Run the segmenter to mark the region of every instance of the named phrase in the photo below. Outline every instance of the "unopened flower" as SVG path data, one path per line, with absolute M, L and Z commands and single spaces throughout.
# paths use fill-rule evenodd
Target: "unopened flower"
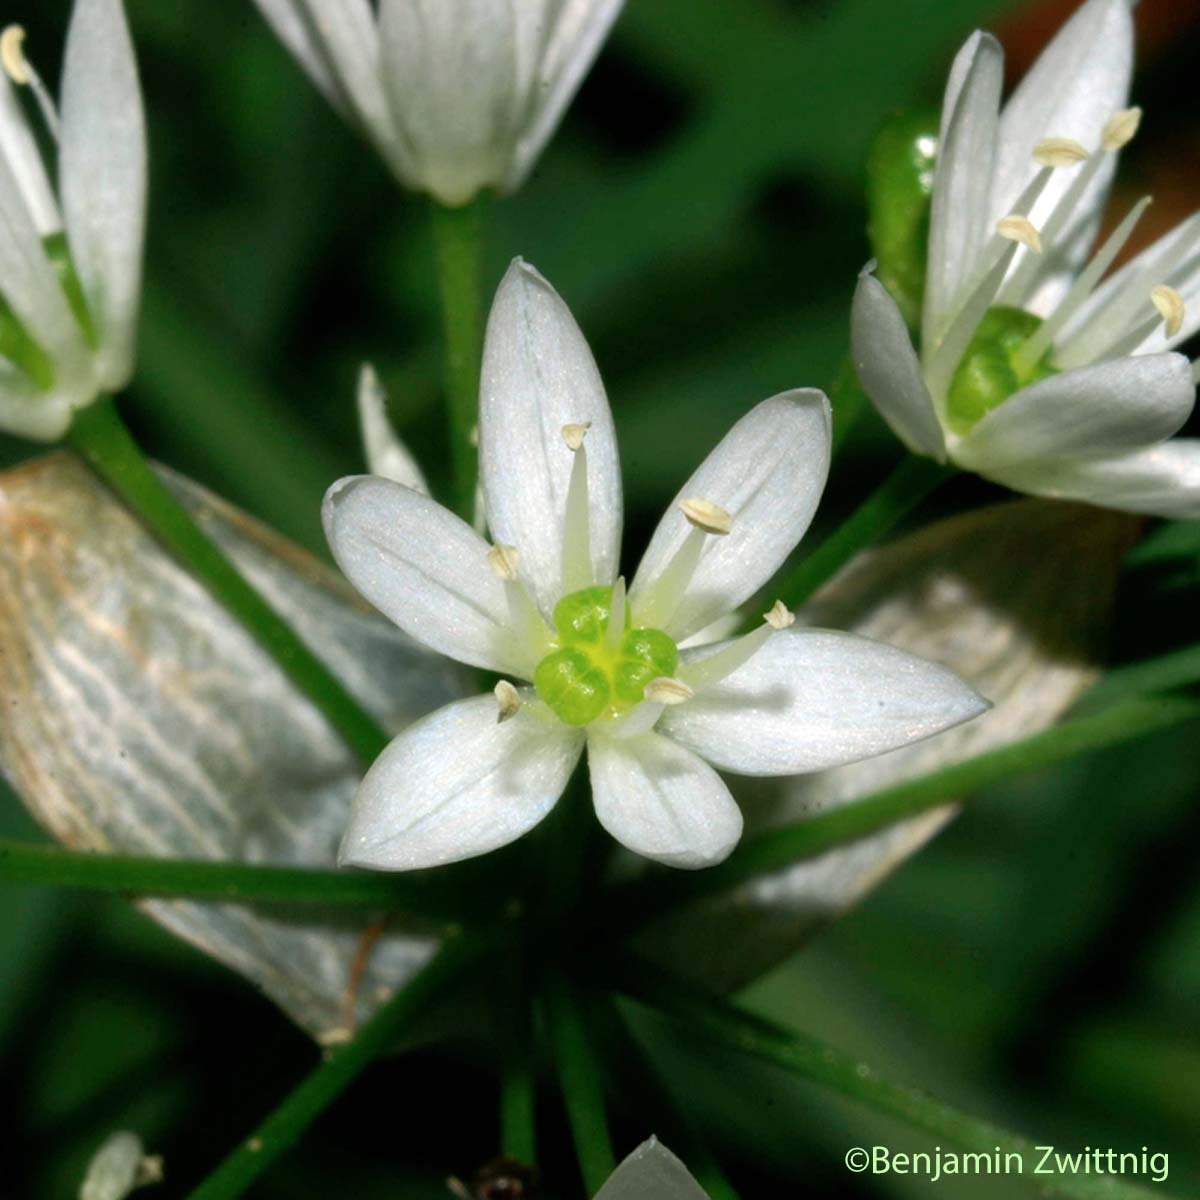
M 1104 277 L 1150 200 L 1137 203 L 1089 260 L 1118 152 L 1136 133 L 1141 111 L 1127 107 L 1133 34 L 1129 0 L 1089 0 L 1060 31 L 999 113 L 1003 58 L 998 42 L 984 32 L 972 35 L 953 64 L 944 101 L 933 190 L 919 357 L 894 299 L 868 269 L 859 280 L 852 320 L 853 357 L 864 389 L 910 450 L 956 464 L 1020 491 L 1167 516 L 1200 516 L 1200 440 L 1169 440 L 1190 416 L 1196 395 L 1193 368 L 1184 356 L 1170 352 L 1200 326 L 1200 216 L 1191 217 L 1105 281 Z
M 596 815 L 614 838 L 641 855 L 678 867 L 702 867 L 726 857 L 740 837 L 743 816 L 715 767 L 746 775 L 791 775 L 849 762 L 926 737 L 984 711 L 985 702 L 952 672 L 885 645 L 840 632 L 798 628 L 783 605 L 773 606 L 758 629 L 744 637 L 680 650 L 680 643 L 747 601 L 771 578 L 806 530 L 825 484 L 830 450 L 829 410 L 823 393 L 801 389 L 765 400 L 740 420 L 690 479 L 662 520 L 629 587 L 618 576 L 622 499 L 616 439 L 603 385 L 586 343 L 562 300 L 538 274 L 518 259 L 499 288 L 486 336 L 481 393 L 480 447 L 482 482 L 493 547 L 453 514 L 411 489 L 372 476 L 344 479 L 331 488 L 323 511 L 327 535 L 339 564 L 362 593 L 404 630 L 445 655 L 523 682 L 441 708 L 393 741 L 364 778 L 340 855 L 345 864 L 391 869 L 427 867 L 482 854 L 514 840 L 538 823 L 557 802 L 586 744 Z
M 0 429 L 32 439 L 52 441 L 66 433 L 73 412 L 126 385 L 132 374 L 140 294 L 146 199 L 146 140 L 137 68 L 121 0 L 76 0 L 67 37 L 61 89 L 61 115 L 23 49 L 24 31 L 11 25 L 0 34 L 0 337 Z M 52 186 L 21 93 L 27 91 L 45 135 L 58 144 L 58 190 Z
M 708 1196 L 696 1181 L 682 1162 L 655 1138 L 652 1137 L 637 1148 L 620 1164 L 597 1194 L 594 1200 L 708 1200 Z
M 161 1156 L 146 1156 L 140 1136 L 128 1131 L 118 1131 L 108 1137 L 91 1160 L 79 1192 L 79 1200 L 124 1200 L 136 1189 L 163 1181 L 163 1165 Z
M 381 0 L 373 7 L 372 0 L 254 0 L 279 37 L 340 114 L 369 138 L 402 185 L 429 192 L 446 205 L 461 206 L 486 187 L 511 192 L 527 177 L 621 9 L 623 0 Z

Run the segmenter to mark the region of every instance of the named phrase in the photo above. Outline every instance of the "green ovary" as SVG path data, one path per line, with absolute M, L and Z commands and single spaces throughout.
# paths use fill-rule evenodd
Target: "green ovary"
M 641 702 L 646 684 L 656 678 L 673 675 L 678 664 L 678 649 L 664 632 L 654 629 L 626 627 L 615 650 L 606 645 L 612 598 L 611 587 L 590 587 L 564 597 L 555 607 L 556 648 L 539 663 L 533 676 L 537 694 L 565 724 L 583 726 L 605 714 L 617 715 Z
M 1048 352 L 1028 370 L 1018 360 L 1018 352 L 1042 324 L 1041 318 L 1019 309 L 997 306 L 986 313 L 962 357 L 951 383 L 946 400 L 946 420 L 954 434 L 965 435 L 985 416 L 1022 388 L 1055 374 Z

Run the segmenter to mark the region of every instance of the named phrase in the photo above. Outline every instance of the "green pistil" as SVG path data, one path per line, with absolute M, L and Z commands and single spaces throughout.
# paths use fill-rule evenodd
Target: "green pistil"
M 1007 307 L 994 307 L 985 314 L 963 356 L 951 382 L 946 401 L 946 420 L 954 434 L 965 435 L 985 416 L 1022 388 L 1053 375 L 1055 371 L 1048 352 L 1028 370 L 1019 365 L 1018 352 L 1043 323 L 1042 319 L 1023 310 Z
M 610 647 L 607 636 L 612 604 L 612 587 L 592 587 L 566 595 L 555 607 L 556 648 L 537 665 L 533 680 L 538 695 L 565 724 L 583 726 L 605 714 L 617 715 L 641 702 L 646 684 L 656 678 L 673 675 L 678 664 L 678 650 L 673 641 L 660 630 L 631 627 L 626 608 L 626 627 L 615 647 Z

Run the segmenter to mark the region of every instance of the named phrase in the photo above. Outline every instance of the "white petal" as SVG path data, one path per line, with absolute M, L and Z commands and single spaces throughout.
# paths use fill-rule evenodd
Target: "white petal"
M 601 824 L 617 841 L 636 853 L 674 867 L 692 869 L 713 865 L 727 857 L 739 840 L 742 828 L 742 814 L 723 781 L 710 766 L 686 748 L 652 731 L 635 738 L 610 738 L 594 733 L 588 739 L 589 764 L 596 814 Z
M 922 328 L 926 344 L 934 344 L 943 335 L 965 290 L 978 270 L 980 253 L 992 230 L 988 219 L 1003 69 L 1003 54 L 996 40 L 988 34 L 976 31 L 962 48 L 954 63 L 947 87 L 932 200 Z
M 44 393 L 32 385 L 23 373 L 0 357 L 0 431 L 35 441 L 52 442 L 61 439 L 69 428 L 73 411 L 71 399 L 56 390 Z
M 565 787 L 585 743 L 581 732 L 552 720 L 544 720 L 525 707 L 501 724 L 497 719 L 497 702 L 491 694 L 452 703 L 417 722 L 391 742 L 363 779 L 339 854 L 340 864 L 397 871 L 431 867 L 481 855 L 512 842 L 537 825 L 553 807 Z
M 515 190 L 529 174 L 596 56 L 624 4 L 624 0 L 567 0 L 561 6 L 552 32 L 544 48 L 535 92 L 531 98 L 532 111 L 527 114 L 525 126 L 516 145 L 504 186 L 506 191 Z
M 418 463 L 403 441 L 396 434 L 386 413 L 386 395 L 377 374 L 369 364 L 364 364 L 360 371 L 357 396 L 358 412 L 366 460 L 371 474 L 386 478 L 426 495 L 430 490 Z
M 719 768 L 749 775 L 791 775 L 823 770 L 863 759 L 924 739 L 981 714 L 990 706 L 975 690 L 947 668 L 881 642 L 844 632 L 793 627 L 773 634 L 753 658 L 720 683 L 697 694 L 694 700 L 664 712 L 658 730 L 687 746 Z M 721 647 L 708 647 L 684 653 L 684 662 L 700 661 Z
M 615 432 L 603 384 L 587 343 L 563 300 L 537 271 L 519 259 L 512 263 L 498 290 L 489 319 L 484 347 L 480 405 L 480 460 L 487 518 L 495 541 L 516 546 L 521 556 L 522 572 L 547 616 L 561 595 L 562 535 L 573 456 L 561 436 L 564 425 L 590 423 L 585 441 L 588 467 L 591 548 L 595 582 L 609 584 L 617 576 L 622 520 L 622 492 Z
M 347 119 L 353 119 L 354 114 L 342 90 L 324 45 L 313 29 L 305 0 L 253 0 L 279 39 L 301 66 L 328 101 Z
M 1126 107 L 1133 62 L 1133 28 L 1129 0 L 1088 0 L 1061 29 L 1017 87 L 1002 113 L 991 209 L 992 221 L 1006 214 L 1038 168 L 1032 156 L 1036 143 L 1047 136 L 1075 139 L 1089 150 L 1097 149 L 1104 124 L 1117 111 Z M 1082 260 L 1095 232 L 1117 159 L 1111 155 L 1083 196 L 1078 217 L 1060 236 L 1056 249 L 1066 270 L 1034 299 L 1035 311 L 1046 312 L 1070 278 L 1070 268 Z M 1039 228 L 1072 181 L 1073 170 L 1057 170 L 1029 216 Z
M 631 606 L 636 610 L 638 599 L 668 565 L 692 528 L 677 506 L 683 498 L 702 498 L 723 507 L 732 517 L 731 533 L 709 538 L 692 581 L 665 630 L 678 642 L 740 605 L 771 578 L 803 536 L 818 505 L 828 473 L 831 441 L 829 403 L 821 391 L 803 388 L 764 400 L 737 422 L 679 492 L 662 519 L 646 551 L 629 592 Z
M 1056 344 L 1067 348 L 1068 358 L 1089 361 L 1103 357 L 1134 328 L 1153 315 L 1149 291 L 1157 284 L 1168 284 L 1180 293 L 1187 309 L 1184 323 L 1176 334 L 1168 337 L 1161 323 L 1143 343 L 1129 352 L 1158 353 L 1183 343 L 1200 327 L 1200 213 L 1194 213 L 1108 278 L 1078 310 L 1056 338 Z
M 383 83 L 378 28 L 369 0 L 302 0 L 302 6 L 306 6 L 311 37 L 293 35 L 298 47 L 306 47 L 305 54 L 320 54 L 328 64 L 349 116 L 385 146 L 394 141 L 392 118 Z M 277 6 L 279 0 L 259 0 L 265 11 L 268 5 Z M 296 49 L 297 55 L 304 63 L 305 57 Z M 286 17 L 276 25 L 288 23 Z
M 1105 507 L 1175 519 L 1200 517 L 1200 440 L 1180 438 L 1129 454 L 1089 460 L 1046 460 L 1006 468 L 993 474 L 995 480 L 1015 489 L 1049 497 L 1079 500 Z
M 27 204 L 31 219 L 40 236 L 45 237 L 62 229 L 61 215 L 38 147 L 31 133 L 24 112 L 13 85 L 4 71 L 0 70 L 0 154 L 8 163 Z
M 889 293 L 868 269 L 861 273 L 853 301 L 851 327 L 852 357 L 861 386 L 901 440 L 911 451 L 945 461 L 944 436 L 929 393 L 921 375 L 919 362 L 902 315 Z
M 641 1145 L 622 1162 L 597 1194 L 594 1200 L 709 1200 L 707 1196 L 679 1159 L 652 1137 Z
M 953 455 L 963 466 L 986 473 L 990 469 L 1043 458 L 1118 454 L 1160 441 L 1175 433 L 1191 413 L 1196 393 L 1188 360 L 1176 353 L 1113 360 L 1057 374 L 1022 390 L 985 416 L 957 446 Z
M 336 561 L 357 589 L 406 633 L 443 654 L 470 665 L 527 677 L 533 665 L 508 628 L 508 608 L 502 583 L 487 564 L 488 545 L 467 524 L 429 498 L 389 480 L 369 475 L 342 479 L 329 488 L 322 511 L 325 531 Z
M 102 384 L 111 390 L 124 386 L 132 375 L 141 287 L 147 180 L 145 123 L 137 67 L 121 0 L 76 0 L 68 33 L 63 71 L 60 164 L 61 196 L 71 252 L 99 335 L 98 366 Z
M 511 156 L 521 105 L 516 73 L 516 27 L 512 4 L 486 0 L 381 0 L 379 24 L 386 87 L 395 125 L 412 149 L 413 169 L 420 184 L 448 206 L 468 202 L 482 187 L 502 185 Z

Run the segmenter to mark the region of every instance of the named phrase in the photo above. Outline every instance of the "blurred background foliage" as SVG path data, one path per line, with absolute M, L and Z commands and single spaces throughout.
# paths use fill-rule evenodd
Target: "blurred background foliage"
M 846 352 L 846 311 L 855 275 L 866 257 L 861 169 L 870 135 L 892 110 L 936 103 L 953 49 L 977 23 L 1000 31 L 1015 75 L 1071 9 L 1074 0 L 634 0 L 526 191 L 494 206 L 487 289 L 516 252 L 532 260 L 566 296 L 593 345 L 615 407 L 631 512 L 629 561 L 680 480 L 733 419 L 760 398 L 792 385 L 827 385 Z M 1171 1192 L 1200 1191 L 1200 895 L 1195 866 L 1200 837 L 1200 757 L 1186 729 L 1043 774 L 990 793 L 840 925 L 749 993 L 766 1010 L 975 1112 L 1073 1150 L 1085 1145 L 1171 1152 Z M 318 501 L 330 480 L 361 467 L 352 404 L 356 368 L 369 357 L 388 383 L 395 420 L 439 482 L 444 479 L 435 300 L 423 200 L 398 192 L 368 149 L 348 135 L 276 44 L 247 0 L 127 0 L 143 68 L 153 146 L 152 215 L 139 375 L 125 408 L 150 449 L 321 554 Z M 183 1195 L 313 1063 L 313 1048 L 249 987 L 151 925 L 122 901 L 11 887 L 0 893 L 0 1064 L 5 1197 L 71 1197 L 93 1148 L 114 1127 L 135 1128 L 167 1161 L 166 1195 Z M 251 1194 L 256 1197 L 442 1197 L 446 1169 L 466 1172 L 494 1151 L 494 1084 L 466 1047 L 380 1063 Z M 712 1123 L 743 1196 L 823 1196 L 1033 1196 L 1032 1182 L 850 1177 L 840 1160 L 851 1144 L 929 1147 L 902 1130 L 773 1074 L 661 1039 L 660 1052 Z M 1176 223 L 1200 197 L 1200 118 L 1193 73 L 1200 37 L 1197 0 L 1143 0 L 1136 100 L 1148 109 L 1141 137 L 1124 157 L 1120 193 L 1156 192 L 1145 237 Z M 1125 660 L 1195 640 L 1200 540 L 1194 525 L 1153 531 L 1124 579 L 1113 656 Z M 836 465 L 817 534 L 864 495 L 898 455 L 892 437 L 868 414 Z M 4 13 L 27 24 L 30 55 L 54 79 L 69 0 L 31 0 Z M 39 836 L 10 797 L 0 809 L 4 835 Z M 990 499 L 984 486 L 964 480 L 945 493 L 947 507 Z M 649 1131 L 631 1107 L 617 1128 L 625 1150 Z M 553 1104 L 545 1104 L 546 1145 L 566 1143 Z M 0 445 L 5 462 L 29 455 L 27 445 Z

